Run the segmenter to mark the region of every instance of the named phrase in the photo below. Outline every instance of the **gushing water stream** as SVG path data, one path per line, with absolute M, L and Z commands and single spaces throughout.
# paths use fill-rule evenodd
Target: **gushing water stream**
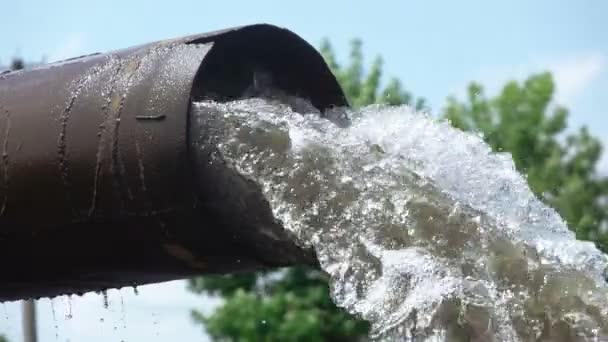
M 516 170 L 509 154 L 492 152 L 480 137 L 454 129 L 450 125 L 404 107 L 371 107 L 343 115 L 329 113 L 330 120 L 320 118 L 318 113 L 297 113 L 285 105 L 261 99 L 251 99 L 222 104 L 207 102 L 193 103 L 193 112 L 202 120 L 211 122 L 213 132 L 202 132 L 201 140 L 217 144 L 214 157 L 224 161 L 243 176 L 257 183 L 262 190 L 276 217 L 301 245 L 314 248 L 323 269 L 329 274 L 333 299 L 338 306 L 372 323 L 372 337 L 384 340 L 439 341 L 591 341 L 608 339 L 608 287 L 604 278 L 608 259 L 590 243 L 577 241 L 557 213 L 543 204 L 531 193 L 524 178 Z

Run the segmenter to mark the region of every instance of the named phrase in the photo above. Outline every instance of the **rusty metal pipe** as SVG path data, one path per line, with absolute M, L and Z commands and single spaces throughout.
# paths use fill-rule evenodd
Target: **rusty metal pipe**
M 193 129 L 189 115 L 190 102 L 202 99 L 222 101 L 239 98 L 252 84 L 255 72 L 261 71 L 272 76 L 274 86 L 287 93 L 307 98 L 319 109 L 346 104 L 343 92 L 321 57 L 310 45 L 292 32 L 269 25 L 254 25 L 148 44 L 110 53 L 85 56 L 29 70 L 0 75 L 0 241 L 0 301 L 4 301 L 79 293 L 178 279 L 200 274 L 233 272 L 301 263 L 314 263 L 312 252 L 298 248 L 273 219 L 267 204 L 256 190 L 242 187 L 216 166 L 208 173 L 210 167 L 193 156 L 189 131 Z M 234 194 L 245 190 L 247 197 L 237 205 Z M 234 187 L 231 191 L 219 191 L 217 186 Z

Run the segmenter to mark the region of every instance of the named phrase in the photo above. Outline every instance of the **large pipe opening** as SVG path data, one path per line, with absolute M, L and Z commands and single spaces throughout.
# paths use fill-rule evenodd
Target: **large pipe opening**
M 310 100 L 313 105 L 321 111 L 333 106 L 346 105 L 346 100 L 342 91 L 334 82 L 324 82 L 319 80 L 329 80 L 334 78 L 323 59 L 313 47 L 293 33 L 286 30 L 277 30 L 274 26 L 257 25 L 226 33 L 214 40 L 214 45 L 201 65 L 201 69 L 195 78 L 192 95 L 194 100 L 209 99 L 224 101 L 241 98 L 251 86 L 256 72 L 264 72 L 271 76 L 273 86 L 289 94 Z M 210 38 L 205 37 L 192 40 L 189 44 L 199 44 L 208 42 Z
M 0 168 L 0 301 L 78 293 L 178 279 L 205 273 L 221 273 L 315 262 L 312 253 L 296 246 L 273 218 L 260 194 L 219 165 L 210 165 L 193 153 L 191 143 L 206 122 L 189 120 L 191 100 L 211 99 L 223 101 L 256 95 L 258 91 L 268 88 L 308 99 L 318 109 L 347 105 L 342 90 L 316 50 L 292 32 L 269 25 L 255 25 L 148 44 L 106 54 L 97 54 L 53 64 L 32 70 L 0 75 L 0 139 L 3 156 Z M 246 205 L 237 208 L 235 198 L 241 199 L 243 190 L 248 194 Z

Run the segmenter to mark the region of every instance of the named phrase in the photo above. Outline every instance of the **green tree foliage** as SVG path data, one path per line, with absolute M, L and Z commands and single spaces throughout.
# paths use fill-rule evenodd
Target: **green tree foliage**
M 216 340 L 249 341 L 354 341 L 367 338 L 369 328 L 368 323 L 355 319 L 336 307 L 330 299 L 327 280 L 324 274 L 318 271 L 299 266 L 289 268 L 277 273 L 250 273 L 234 275 L 200 277 L 190 281 L 189 288 L 195 292 L 222 296 L 225 301 L 212 315 L 206 316 L 197 311 L 192 311 L 192 316 L 195 321 L 204 325 L 208 333 Z M 376 103 L 381 103 L 394 105 L 407 104 L 420 109 L 425 107 L 424 99 L 416 98 L 402 87 L 401 83 L 396 79 L 390 80 L 385 88 L 381 88 L 382 62 L 379 57 L 374 60 L 369 70 L 365 70 L 361 42 L 355 39 L 351 44 L 350 62 L 345 68 L 339 65 L 329 41 L 325 40 L 321 46 L 321 52 L 343 88 L 351 104 L 354 108 Z
M 0 335 L 0 342 L 9 342 L 9 341 L 4 335 Z
M 573 133 L 566 133 L 568 109 L 552 104 L 555 87 L 551 74 L 541 73 L 530 77 L 521 84 L 513 81 L 506 84 L 498 96 L 488 99 L 484 94 L 482 86 L 476 83 L 469 84 L 467 99 L 463 102 L 450 97 L 444 115 L 455 126 L 467 131 L 474 131 L 482 133 L 485 141 L 496 151 L 506 151 L 511 153 L 517 169 L 525 175 L 532 190 L 543 200 L 558 211 L 576 233 L 578 239 L 594 240 L 601 249 L 608 252 L 608 235 L 605 230 L 608 211 L 608 178 L 598 176 L 595 169 L 602 152 L 601 142 L 590 135 L 585 126 Z
M 237 275 L 202 277 L 192 280 L 189 287 L 192 291 L 222 296 L 225 301 L 213 314 L 206 316 L 197 311 L 192 312 L 193 320 L 204 324 L 207 332 L 216 340 L 248 341 L 356 341 L 366 336 L 369 328 L 366 322 L 356 320 L 336 307 L 331 300 L 325 275 L 318 271 L 300 267 L 292 267 L 272 274 L 252 273 Z
M 383 62 L 381 57 L 377 56 L 373 61 L 368 72 L 364 68 L 364 61 L 362 49 L 362 42 L 356 39 L 351 42 L 350 63 L 344 67 L 337 62 L 335 54 L 329 40 L 325 39 L 321 44 L 320 50 L 328 65 L 338 80 L 351 104 L 355 108 L 373 104 L 381 104 L 396 105 L 407 104 L 419 110 L 426 109 L 426 102 L 424 98 L 416 98 L 408 91 L 404 89 L 400 81 L 396 78 L 391 78 L 384 88 L 381 87 Z

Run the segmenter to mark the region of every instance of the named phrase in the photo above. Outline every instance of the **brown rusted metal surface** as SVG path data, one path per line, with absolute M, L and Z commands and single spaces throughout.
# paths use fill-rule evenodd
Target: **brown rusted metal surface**
M 199 274 L 220 273 L 314 262 L 312 253 L 296 247 L 273 219 L 266 204 L 260 196 L 251 197 L 250 214 L 230 209 L 232 198 L 219 198 L 212 206 L 208 196 L 227 175 L 201 171 L 202 167 L 191 154 L 189 131 L 189 105 L 192 100 L 207 98 L 222 100 L 240 98 L 252 84 L 254 71 L 264 71 L 272 76 L 274 86 L 290 94 L 308 98 L 319 109 L 346 104 L 342 91 L 320 56 L 309 44 L 291 32 L 269 25 L 255 25 L 149 44 L 110 53 L 87 56 L 28 70 L 0 75 L 0 249 L 0 301 L 92 291 L 177 279 Z

